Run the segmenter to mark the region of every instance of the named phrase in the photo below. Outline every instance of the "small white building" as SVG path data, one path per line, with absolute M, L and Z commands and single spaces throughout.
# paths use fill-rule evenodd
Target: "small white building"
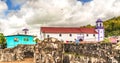
M 40 34 L 42 35 L 40 35 L 42 39 L 52 37 L 56 38 L 60 40 L 67 41 L 73 41 L 77 40 L 84 41 L 98 41 L 96 42 L 101 41 L 103 41 L 104 37 L 104 32 L 103 21 L 100 19 L 99 18 L 96 22 L 96 28 L 86 28 L 72 27 L 41 27 L 41 28 L 40 32 L 41 30 Z

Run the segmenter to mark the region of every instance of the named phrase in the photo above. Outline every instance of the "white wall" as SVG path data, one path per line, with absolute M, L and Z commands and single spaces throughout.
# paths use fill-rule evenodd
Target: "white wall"
M 60 34 L 50 33 L 46 33 L 44 38 L 47 38 L 47 35 L 49 35 L 49 37 L 53 37 L 56 38 L 60 40 L 67 41 L 75 41 L 75 40 L 77 36 L 77 34 L 72 34 L 72 36 L 69 35 L 71 34 L 64 34 L 66 33 L 61 34 L 61 38 L 59 35 Z
M 96 35 L 94 37 L 93 34 L 88 34 L 88 37 L 87 34 L 82 34 L 76 33 L 72 33 L 72 36 L 70 36 L 70 33 L 61 33 L 61 38 L 58 33 L 46 33 L 44 34 L 43 32 L 41 38 L 44 38 L 42 39 L 47 38 L 47 35 L 49 35 L 49 37 L 53 37 L 59 39 L 59 40 L 68 41 L 75 41 L 75 38 L 76 40 L 78 36 L 83 36 L 84 37 L 84 41 L 97 41 L 98 40 L 97 37 L 98 39 L 98 34 L 94 34 Z
M 99 33 L 98 37 L 98 41 L 103 41 L 104 39 L 104 29 L 97 29 L 95 30 Z
M 104 39 L 104 29 L 99 29 L 100 31 L 100 41 L 103 41 Z
M 95 34 L 95 37 L 94 34 L 88 34 L 88 37 L 87 34 L 84 34 L 84 41 L 98 41 L 98 34 Z

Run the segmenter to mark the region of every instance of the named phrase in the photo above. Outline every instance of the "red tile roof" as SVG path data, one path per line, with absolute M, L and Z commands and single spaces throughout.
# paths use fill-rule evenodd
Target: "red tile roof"
M 69 27 L 41 27 L 41 32 L 46 33 L 86 33 L 93 34 L 97 34 L 97 31 L 96 33 L 95 28 L 83 28 Z

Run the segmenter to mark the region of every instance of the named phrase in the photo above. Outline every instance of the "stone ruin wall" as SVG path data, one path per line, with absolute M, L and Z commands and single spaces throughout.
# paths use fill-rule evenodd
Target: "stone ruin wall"
M 35 46 L 34 59 L 36 63 L 62 63 L 62 60 L 63 56 L 62 58 L 63 54 L 63 47 L 62 42 L 59 41 L 55 39 L 46 39 L 44 40 L 39 44 L 38 44 Z M 49 42 L 47 41 L 49 40 Z
M 30 51 L 31 53 L 34 52 L 34 45 L 20 45 L 16 47 L 12 49 L 12 48 L 1 49 L 0 52 L 0 61 L 6 61 L 4 62 L 11 61 L 20 60 L 24 60 L 25 56 L 25 52 Z M 29 54 L 29 56 L 33 56 L 31 55 Z
M 100 61 L 104 61 L 106 63 L 112 63 L 111 58 L 112 56 L 113 58 L 114 59 L 118 61 L 118 63 L 120 63 L 120 50 L 116 50 L 112 49 L 115 47 L 111 44 L 62 44 L 64 43 L 57 40 L 58 39 L 51 38 L 50 39 L 46 39 L 41 42 L 41 43 L 34 45 L 20 45 L 14 48 L 10 49 L 6 49 L 0 50 L 0 61 L 9 61 L 22 60 L 20 61 L 24 60 L 24 58 L 28 57 L 32 57 L 34 59 L 34 63 L 89 63 L 90 60 L 91 62 L 92 63 L 94 62 L 92 61 L 96 61 L 93 63 L 97 62 L 96 63 Z
M 120 63 L 120 50 L 116 50 L 114 49 L 116 45 L 115 44 L 107 43 L 102 44 L 98 43 L 90 44 L 91 43 L 87 44 L 64 44 L 64 49 L 65 53 L 70 54 L 65 56 L 64 54 L 64 57 L 69 58 L 69 62 L 71 60 L 76 60 L 77 62 L 86 63 L 86 62 L 89 63 L 89 62 L 94 63 L 115 63 L 113 62 L 118 63 Z
M 61 42 L 54 38 L 50 38 L 48 43 L 48 39 L 43 40 L 42 42 L 35 45 L 18 45 L 18 46 L 14 48 L 10 48 L 2 49 L 0 51 L 0 61 L 4 61 L 2 62 L 6 61 L 4 62 L 11 61 L 20 60 L 20 61 L 24 60 L 24 58 L 28 57 L 32 57 L 34 59 L 34 63 L 62 63 L 63 48 L 63 47 L 61 43 Z

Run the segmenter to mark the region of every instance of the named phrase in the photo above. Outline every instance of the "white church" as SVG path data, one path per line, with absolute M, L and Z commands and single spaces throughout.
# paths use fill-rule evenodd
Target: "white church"
M 52 37 L 59 39 L 59 40 L 63 40 L 64 42 L 69 41 L 73 41 L 77 40 L 82 41 L 92 41 L 97 42 L 105 40 L 104 39 L 104 32 L 103 21 L 100 19 L 99 18 L 96 22 L 96 27 L 94 28 L 86 28 L 72 27 L 41 27 L 40 30 L 41 28 L 40 33 L 42 35 L 40 35 L 42 39 Z

